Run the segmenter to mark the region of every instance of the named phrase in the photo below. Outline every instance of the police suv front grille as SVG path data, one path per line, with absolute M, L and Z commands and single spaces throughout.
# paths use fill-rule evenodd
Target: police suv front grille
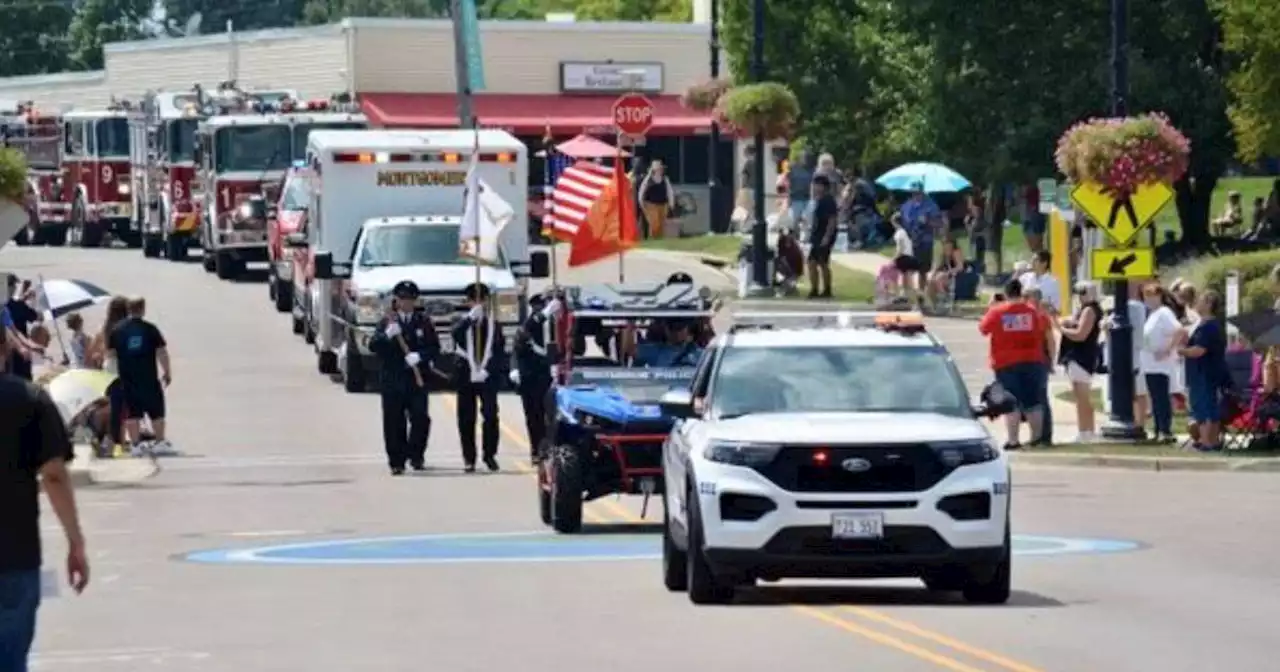
M 934 450 L 926 444 L 868 445 L 823 447 L 829 458 L 820 462 L 814 460 L 816 448 L 812 446 L 785 446 L 770 464 L 757 468 L 760 473 L 786 491 L 834 493 L 849 492 L 917 492 L 926 490 L 941 481 L 950 471 L 938 458 Z
M 832 537 L 830 526 L 806 526 L 785 528 L 777 532 L 765 545 L 765 550 L 771 554 L 798 556 L 868 555 L 882 556 L 905 555 L 930 555 L 943 554 L 949 550 L 949 545 L 931 528 L 919 526 L 889 526 L 884 527 L 884 536 L 879 539 L 836 539 Z

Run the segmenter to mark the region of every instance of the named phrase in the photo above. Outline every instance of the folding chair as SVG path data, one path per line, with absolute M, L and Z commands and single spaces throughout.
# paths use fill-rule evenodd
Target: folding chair
M 1259 441 L 1267 440 L 1275 423 L 1266 404 L 1267 396 L 1262 391 L 1258 365 L 1261 356 L 1247 349 L 1226 352 L 1226 362 L 1231 384 L 1223 397 L 1222 416 L 1222 439 L 1224 450 L 1255 448 Z

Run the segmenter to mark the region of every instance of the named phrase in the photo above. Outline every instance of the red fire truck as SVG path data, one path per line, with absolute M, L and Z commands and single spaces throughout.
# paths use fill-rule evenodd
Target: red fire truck
M 65 243 L 70 211 L 70 202 L 62 200 L 62 121 L 59 115 L 41 110 L 30 101 L 2 106 L 10 109 L 0 111 L 0 142 L 22 153 L 26 158 L 28 165 L 28 185 L 35 198 L 40 227 L 33 236 L 29 232 L 25 242 L 36 244 L 61 245 Z
M 164 256 L 173 261 L 185 261 L 189 246 L 195 243 L 198 226 L 196 166 L 194 156 L 196 128 L 204 109 L 203 92 L 197 87 L 185 92 L 148 92 L 134 108 L 130 118 L 131 156 L 134 190 L 134 221 L 142 236 L 142 251 L 146 257 Z
M 62 178 L 60 200 L 70 204 L 69 222 L 69 239 L 83 247 L 98 247 L 108 243 L 108 234 L 125 242 L 131 248 L 141 247 L 142 235 L 134 220 L 130 154 L 130 136 L 129 111 L 124 104 L 113 103 L 107 109 L 71 111 L 63 114 Z
M 313 128 L 366 128 L 365 120 L 345 97 L 304 103 L 291 96 L 275 97 L 258 92 L 247 93 L 229 88 L 215 102 L 217 111 L 199 124 L 196 151 L 199 178 L 204 196 L 201 211 L 200 235 L 204 268 L 222 279 L 234 279 L 243 272 L 247 262 L 268 262 L 267 219 L 273 216 L 286 170 L 305 155 L 307 137 Z

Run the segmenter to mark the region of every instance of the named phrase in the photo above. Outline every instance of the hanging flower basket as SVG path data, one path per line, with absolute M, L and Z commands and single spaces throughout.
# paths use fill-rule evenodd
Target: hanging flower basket
M 792 134 L 800 113 L 799 104 L 794 94 L 784 85 L 772 82 L 765 82 L 732 88 L 719 99 L 713 112 L 718 122 L 729 126 L 746 135 L 764 134 L 767 139 L 786 138 Z
M 1055 159 L 1059 170 L 1074 184 L 1097 183 L 1107 193 L 1117 196 L 1129 196 L 1144 184 L 1161 183 L 1169 184 L 1181 178 L 1188 169 L 1191 142 L 1161 113 L 1152 113 L 1137 117 L 1092 119 L 1074 126 L 1064 133 L 1057 145 Z
M 733 88 L 732 82 L 725 79 L 711 79 L 689 87 L 682 95 L 681 100 L 682 105 L 691 110 L 705 113 L 714 110 L 720 99 Z
M 24 201 L 26 193 L 26 182 L 27 164 L 24 155 L 14 149 L 6 148 L 0 148 L 0 197 L 19 203 Z

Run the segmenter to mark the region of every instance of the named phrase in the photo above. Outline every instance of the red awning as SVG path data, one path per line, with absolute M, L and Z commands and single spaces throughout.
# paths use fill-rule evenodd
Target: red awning
M 549 129 L 554 136 L 613 133 L 612 118 L 613 97 L 527 94 L 476 94 L 474 98 L 474 113 L 482 126 L 504 129 L 518 135 L 543 135 Z M 364 111 L 373 126 L 395 128 L 458 128 L 456 98 L 455 94 L 361 93 L 359 97 Z M 682 107 L 678 96 L 668 95 L 648 96 L 654 105 L 654 123 L 649 135 L 687 135 L 709 131 L 710 116 Z

